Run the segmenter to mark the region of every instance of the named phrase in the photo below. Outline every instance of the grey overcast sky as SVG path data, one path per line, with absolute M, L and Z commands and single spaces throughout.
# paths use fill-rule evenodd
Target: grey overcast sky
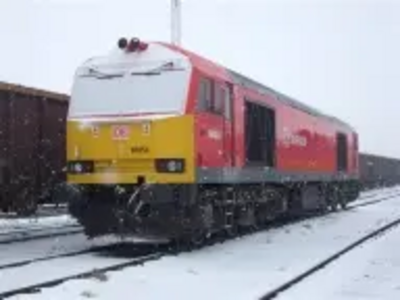
M 194 0 L 183 0 L 183 45 L 188 48 L 250 76 L 303 102 L 350 122 L 359 132 L 361 150 L 384 155 L 400 157 L 400 36 L 400 0 Z M 149 40 L 169 40 L 169 0 L 0 0 L 0 81 L 7 81 L 69 93 L 75 68 L 86 58 L 106 52 L 112 48 L 120 36 L 135 36 Z

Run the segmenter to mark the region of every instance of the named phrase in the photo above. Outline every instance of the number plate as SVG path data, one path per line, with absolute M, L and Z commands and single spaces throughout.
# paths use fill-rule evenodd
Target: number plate
M 124 140 L 129 139 L 130 134 L 130 130 L 129 126 L 125 125 L 117 125 L 112 127 L 112 136 L 114 140 Z
M 91 129 L 92 130 L 92 134 L 94 138 L 98 138 L 99 136 L 99 130 L 100 132 L 99 126 L 95 125 L 93 125 Z

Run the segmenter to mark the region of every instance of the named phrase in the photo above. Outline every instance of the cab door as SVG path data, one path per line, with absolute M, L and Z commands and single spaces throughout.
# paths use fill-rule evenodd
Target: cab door
M 222 87 L 223 101 L 223 108 L 224 106 L 223 113 L 223 146 L 224 152 L 225 166 L 230 167 L 234 166 L 234 138 L 233 127 L 234 129 L 233 122 L 234 122 L 233 117 L 233 107 L 232 94 L 233 96 L 232 87 L 230 84 L 226 84 Z
M 214 105 L 215 111 L 218 115 L 221 131 L 221 144 L 223 163 L 223 167 L 232 167 L 234 164 L 233 124 L 232 101 L 232 87 L 230 84 L 223 82 L 217 82 L 214 87 Z

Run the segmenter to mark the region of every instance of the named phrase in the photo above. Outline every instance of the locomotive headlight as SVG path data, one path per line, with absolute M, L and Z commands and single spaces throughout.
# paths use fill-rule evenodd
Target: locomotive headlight
M 173 160 L 172 160 L 168 162 L 167 165 L 167 170 L 171 172 L 175 172 L 177 168 L 177 162 Z
M 80 163 L 76 163 L 74 166 L 74 171 L 77 173 L 81 173 L 83 171 L 83 167 Z
M 79 174 L 92 173 L 94 170 L 94 163 L 91 161 L 70 161 L 69 160 L 67 169 L 69 173 L 74 174 Z
M 182 159 L 156 159 L 155 162 L 155 167 L 157 172 L 164 173 L 183 173 L 185 170 L 185 161 Z

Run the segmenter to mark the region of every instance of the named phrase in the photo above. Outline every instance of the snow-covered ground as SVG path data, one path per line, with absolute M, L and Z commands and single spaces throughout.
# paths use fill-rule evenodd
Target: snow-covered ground
M 38 217 L 15 219 L 0 219 L 0 234 L 12 231 L 19 230 L 27 230 L 46 227 L 67 226 L 77 224 L 74 219 L 67 215 L 58 215 L 60 216 L 37 218 Z
M 70 281 L 58 286 L 42 290 L 39 294 L 20 296 L 13 299 L 85 299 L 89 297 L 97 299 L 229 299 L 256 299 L 273 288 L 303 271 L 341 249 L 360 237 L 393 220 L 400 217 L 400 197 L 381 203 L 306 221 L 284 227 L 255 234 L 189 253 L 180 254 L 176 256 L 166 256 L 157 261 L 147 263 L 143 266 L 128 268 L 121 271 L 107 273 L 107 281 L 99 281 L 95 279 Z M 15 282 L 22 284 L 37 282 L 46 278 L 49 273 L 53 274 L 75 272 L 78 266 L 89 266 L 88 262 L 100 265 L 105 263 L 98 257 L 88 257 L 51 263 L 35 264 L 18 275 L 18 270 L 0 272 L 0 289 L 7 290 L 7 283 L 15 287 Z
M 103 268 L 130 261 L 132 259 L 90 254 L 83 254 L 78 256 L 61 258 L 60 259 L 41 262 L 30 264 L 23 267 L 8 269 L 0 271 L 0 293 L 19 288 L 28 286 L 42 282 L 64 277 L 85 272 L 89 272 L 93 271 L 97 268 Z M 31 295 L 27 295 L 27 299 L 31 299 Z M 51 299 L 59 299 L 57 297 Z
M 12 263 L 39 258 L 51 255 L 59 255 L 59 254 L 75 252 L 84 250 L 94 246 L 108 244 L 107 240 L 100 240 L 90 241 L 82 234 L 75 234 L 72 235 L 57 237 L 8 244 L 0 245 L 0 265 L 10 264 Z M 0 280 L 0 287 L 2 284 Z
M 368 197 L 370 196 L 377 195 L 381 195 L 386 193 L 390 193 L 394 191 L 400 191 L 400 185 L 396 185 L 396 186 L 389 187 L 385 187 L 374 189 L 364 191 L 360 193 L 360 198 Z
M 388 187 L 377 189 L 370 190 L 366 191 L 360 193 L 360 197 L 351 204 L 353 204 L 357 203 L 357 204 L 362 202 L 365 201 L 370 201 L 376 198 L 381 198 L 383 197 L 400 193 L 400 185 L 399 185 L 392 187 Z
M 397 228 L 380 237 L 369 242 L 349 253 L 308 279 L 304 280 L 301 284 L 280 295 L 276 300 L 311 300 L 315 299 L 334 300 L 362 300 L 366 299 L 389 300 L 393 300 L 400 299 L 400 253 L 399 249 L 400 241 L 400 228 Z

